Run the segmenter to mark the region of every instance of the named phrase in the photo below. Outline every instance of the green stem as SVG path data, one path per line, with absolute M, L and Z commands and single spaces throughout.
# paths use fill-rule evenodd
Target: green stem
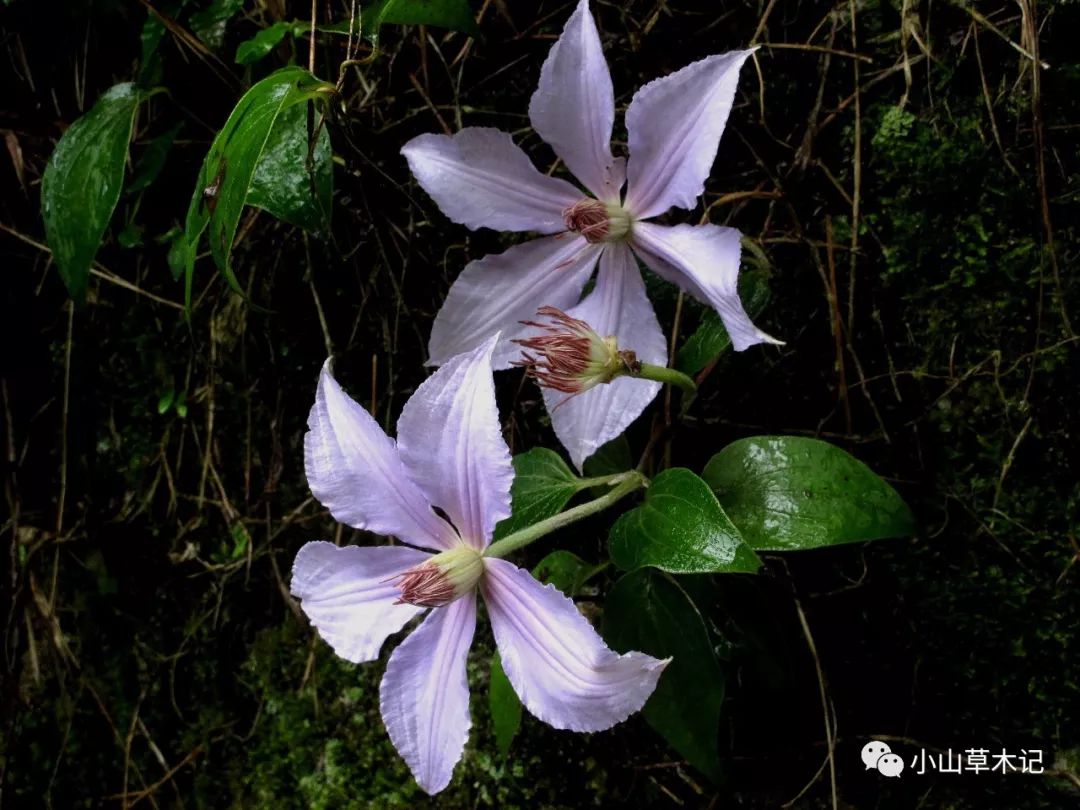
M 639 371 L 631 375 L 638 378 L 647 379 L 677 386 L 683 391 L 681 414 L 685 414 L 697 394 L 697 385 L 691 377 L 672 368 L 645 363 L 642 363 Z
M 623 481 L 626 476 L 626 471 L 601 476 L 585 478 L 577 478 L 574 483 L 578 491 L 594 487 L 608 485 L 614 485 Z
M 698 387 L 690 376 L 671 368 L 646 363 L 642 363 L 639 371 L 631 376 L 678 386 L 689 395 L 695 395 Z
M 485 552 L 485 556 L 500 558 L 556 530 L 607 508 L 634 491 L 646 485 L 649 480 L 638 471 L 628 471 L 608 479 L 607 483 L 612 484 L 612 489 L 602 496 L 572 508 L 513 533 L 502 539 L 491 544 Z

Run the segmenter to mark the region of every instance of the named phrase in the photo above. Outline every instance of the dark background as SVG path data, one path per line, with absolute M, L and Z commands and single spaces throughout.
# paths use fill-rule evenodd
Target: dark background
M 811 630 L 837 732 L 836 807 L 1054 808 L 1074 805 L 1080 794 L 1076 617 L 1078 612 L 1076 348 L 1080 101 L 1079 3 L 899 3 L 640 2 L 594 3 L 621 112 L 638 86 L 704 56 L 751 43 L 772 43 L 747 67 L 703 204 L 732 192 L 757 192 L 709 211 L 759 241 L 768 258 L 772 300 L 757 322 L 787 345 L 724 355 L 672 443 L 676 462 L 696 470 L 730 439 L 762 433 L 822 436 L 852 452 L 894 483 L 919 515 L 919 537 L 769 558 L 763 575 L 698 581 L 728 683 L 721 735 L 726 777 L 714 785 L 672 753 L 639 716 L 602 736 L 557 732 L 527 717 L 506 763 L 495 754 L 484 691 L 491 638 L 481 630 L 472 661 L 475 730 L 442 806 L 833 807 L 818 674 L 797 610 Z M 479 41 L 433 29 L 385 27 L 376 59 L 349 71 L 328 125 L 336 156 L 333 236 L 320 240 L 262 214 L 245 215 L 233 262 L 255 308 L 230 292 L 207 258 L 197 265 L 193 319 L 147 295 L 182 302 L 159 237 L 182 222 L 206 147 L 247 85 L 291 58 L 307 64 L 306 37 L 245 71 L 232 63 L 236 45 L 277 19 L 310 18 L 308 2 L 247 2 L 217 52 L 228 73 L 167 35 L 150 61 L 140 61 L 145 8 L 137 2 L 12 1 L 1 8 L 0 223 L 3 464 L 4 628 L 0 795 L 8 806 L 405 807 L 426 804 L 380 726 L 376 692 L 382 664 L 352 667 L 317 642 L 286 591 L 291 558 L 303 542 L 343 531 L 308 494 L 301 464 L 304 422 L 329 342 L 341 381 L 391 429 L 404 401 L 422 378 L 430 322 L 461 266 L 513 240 L 450 224 L 411 180 L 398 148 L 417 133 L 482 124 L 510 130 L 542 167 L 554 158 L 528 127 L 527 104 L 545 54 L 573 6 L 559 2 L 485 3 Z M 95 276 L 86 306 L 73 309 L 47 252 L 39 212 L 40 177 L 57 138 L 108 86 L 139 78 L 168 90 L 140 108 L 132 150 L 135 162 L 156 134 L 183 123 L 160 178 L 143 194 L 122 196 L 98 263 L 142 290 L 140 294 Z M 921 749 L 1043 749 L 1046 775 L 881 776 L 863 769 L 858 752 L 870 736 L 888 740 L 909 761 Z M 556 446 L 535 388 L 511 371 L 499 376 L 500 408 L 511 447 Z M 558 546 L 600 560 L 610 514 L 528 549 L 523 564 Z M 318 38 L 315 73 L 334 81 L 345 50 L 341 37 Z M 674 325 L 675 290 L 649 278 L 662 325 Z M 629 433 L 631 448 L 642 451 L 657 405 Z M 347 20 L 347 3 L 318 1 L 320 19 Z M 165 392 L 185 393 L 187 415 L 157 408 Z M 703 311 L 687 301 L 678 333 L 690 334 Z M 118 236 L 129 225 L 142 243 L 125 248 Z M 599 579 L 595 610 L 611 580 Z

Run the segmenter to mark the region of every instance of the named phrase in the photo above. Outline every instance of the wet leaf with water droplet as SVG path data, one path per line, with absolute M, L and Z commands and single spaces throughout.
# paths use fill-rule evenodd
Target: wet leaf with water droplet
M 52 251 L 60 274 L 72 297 L 81 303 L 85 298 L 90 268 L 120 196 L 135 112 L 143 94 L 133 83 L 118 84 L 105 92 L 88 112 L 72 124 L 60 139 L 46 167 L 42 182 L 41 203 L 47 243 Z
M 253 179 L 246 204 L 261 208 L 279 219 L 314 233 L 329 232 L 332 200 L 332 154 L 328 130 L 325 125 L 320 127 L 314 149 L 310 149 L 308 126 L 308 104 L 298 104 L 283 109 L 267 140 Z
M 650 484 L 643 503 L 620 517 L 611 528 L 609 535 L 609 552 L 614 563 L 625 571 L 650 566 L 674 573 L 756 572 L 760 566 L 757 556 L 742 540 L 739 531 L 724 512 L 708 485 L 688 469 L 673 468 L 660 473 Z
M 896 491 L 858 459 L 826 442 L 812 438 L 763 436 L 737 440 L 712 457 L 703 471 L 703 478 L 714 490 L 718 499 L 749 545 L 758 550 L 796 550 L 914 534 L 915 524 L 912 513 Z

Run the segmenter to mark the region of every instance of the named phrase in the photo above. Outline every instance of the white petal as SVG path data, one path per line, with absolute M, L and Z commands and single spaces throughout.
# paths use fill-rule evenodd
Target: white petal
M 499 337 L 496 333 L 473 351 L 453 357 L 422 384 L 405 405 L 398 423 L 398 448 L 412 480 L 416 481 L 433 504 L 445 511 L 465 542 L 475 548 L 482 549 L 488 545 L 496 524 L 510 514 L 510 489 L 514 474 L 509 450 L 503 438 L 495 398 L 491 357 Z
M 494 353 L 493 364 L 496 369 L 503 369 L 520 356 L 520 349 L 509 341 L 523 331 L 520 321 L 535 318 L 537 309 L 545 305 L 566 309 L 576 304 L 601 252 L 600 246 L 588 243 L 582 236 L 561 234 L 534 240 L 515 246 L 500 254 L 493 254 L 468 264 L 452 286 L 434 322 L 429 345 L 429 364 L 440 365 L 455 355 L 473 349 L 496 332 L 502 331 L 502 340 Z
M 530 102 L 529 115 L 534 128 L 564 162 L 572 173 L 601 200 L 617 202 L 624 179 L 625 164 L 612 158 L 610 144 L 614 113 L 614 99 L 611 78 L 602 50 L 598 32 L 586 0 L 581 0 L 543 65 L 538 86 Z
M 291 593 L 302 601 L 300 606 L 320 635 L 341 658 L 357 663 L 375 660 L 385 639 L 402 628 L 413 617 L 424 610 L 409 604 L 395 604 L 400 594 L 392 581 L 397 575 L 429 558 L 430 554 L 412 548 L 384 546 L 376 547 L 338 546 L 328 542 L 319 541 L 306 543 L 298 553 L 292 569 Z
M 380 707 L 384 723 L 393 744 L 408 765 L 420 787 L 431 796 L 447 787 L 464 749 L 471 724 L 466 666 L 466 659 L 475 628 L 475 595 L 469 594 L 444 607 L 434 609 L 417 630 L 395 649 L 390 659 L 380 687 Z
M 633 246 L 645 263 L 660 276 L 679 286 L 716 310 L 731 338 L 734 349 L 740 351 L 759 343 L 783 344 L 755 326 L 745 311 L 738 295 L 737 286 L 741 249 L 739 232 L 732 228 L 710 224 L 694 226 L 684 224 L 670 227 L 647 223 L 636 223 L 633 232 Z
M 641 361 L 658 365 L 667 365 L 667 345 L 648 297 L 635 259 L 626 244 L 615 243 L 606 247 L 602 255 L 596 286 L 582 302 L 567 313 L 588 323 L 601 336 L 617 335 L 620 349 L 633 349 Z M 555 433 L 580 471 L 586 459 L 605 443 L 621 434 L 641 413 L 661 389 L 661 383 L 624 377 L 569 398 L 565 393 L 543 389 L 544 397 Z
M 717 153 L 719 141 L 732 106 L 740 68 L 753 49 L 712 56 L 694 63 L 674 73 L 645 85 L 636 93 L 626 114 L 629 146 L 627 207 L 637 218 L 648 218 L 662 213 L 674 205 L 692 210 L 703 190 Z
M 566 229 L 562 211 L 584 196 L 571 183 L 542 174 L 536 169 L 523 151 L 513 143 L 510 135 L 493 128 L 465 128 L 452 136 L 425 134 L 412 139 L 402 150 L 416 179 L 448 218 L 472 229 L 484 227 L 505 231 L 536 231 L 547 234 L 560 232 Z
M 481 585 L 504 670 L 523 704 L 535 716 L 556 728 L 578 731 L 599 731 L 612 727 L 643 707 L 667 663 L 637 651 L 619 655 L 608 647 L 570 599 L 552 585 L 543 586 L 527 572 L 502 559 L 485 558 L 486 573 Z
M 429 502 L 406 473 L 393 440 L 386 435 L 368 412 L 341 389 L 331 374 L 331 363 L 328 359 L 321 371 L 316 399 L 308 418 L 309 431 L 305 436 L 305 470 L 312 494 L 342 523 L 379 534 L 390 535 L 417 546 L 440 549 L 449 548 L 458 541 L 453 529 L 432 510 Z

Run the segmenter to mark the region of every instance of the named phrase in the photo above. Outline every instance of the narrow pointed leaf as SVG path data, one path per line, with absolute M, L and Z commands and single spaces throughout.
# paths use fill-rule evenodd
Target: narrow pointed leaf
M 362 35 L 374 43 L 378 40 L 379 27 L 383 24 L 411 25 L 416 24 L 426 25 L 474 34 L 478 31 L 474 14 L 467 0 L 376 0 L 376 2 L 361 13 Z
M 298 36 L 309 30 L 309 24 L 301 21 L 279 21 L 259 31 L 251 38 L 243 42 L 238 46 L 234 61 L 241 65 L 250 65 L 262 59 L 274 50 L 287 35 Z
M 659 658 L 673 658 L 643 711 L 644 717 L 678 753 L 714 781 L 719 777 L 718 726 L 725 690 L 725 682 L 702 616 L 687 594 L 672 578 L 651 569 L 644 569 L 624 575 L 611 590 L 605 603 L 604 638 L 618 651 L 639 650 Z
M 60 139 L 46 166 L 42 182 L 41 203 L 47 243 L 52 251 L 60 274 L 72 297 L 81 303 L 85 298 L 90 269 L 122 190 L 125 166 L 136 109 L 143 94 L 133 83 L 117 84 L 105 92 L 88 112 L 72 124 Z
M 757 556 L 743 541 L 738 530 L 729 519 L 706 483 L 686 468 L 672 468 L 657 475 L 647 490 L 644 502 L 620 517 L 611 528 L 609 536 L 609 554 L 617 566 L 629 572 L 649 565 L 673 573 L 755 572 L 761 566 Z
M 187 216 L 185 231 L 187 243 L 184 256 L 186 272 L 185 298 L 189 306 L 195 258 L 203 231 L 208 231 L 210 252 L 232 288 L 243 294 L 230 265 L 230 255 L 242 210 L 247 203 L 254 176 L 271 134 L 283 110 L 306 100 L 334 92 L 334 85 L 318 80 L 302 68 L 292 66 L 277 71 L 256 84 L 242 97 L 211 145 L 199 174 Z
M 734 441 L 711 459 L 703 471 L 704 478 L 750 546 L 759 550 L 797 550 L 914 534 L 914 516 L 897 492 L 862 462 L 826 441 L 802 437 L 761 436 Z

